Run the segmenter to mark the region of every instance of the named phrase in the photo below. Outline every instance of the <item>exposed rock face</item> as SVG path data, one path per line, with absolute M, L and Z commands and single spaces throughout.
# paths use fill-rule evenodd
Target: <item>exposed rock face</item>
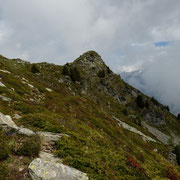
M 86 174 L 71 167 L 66 166 L 61 163 L 60 160 L 60 159 L 53 157 L 53 155 L 52 154 L 44 153 L 40 153 L 40 158 L 37 158 L 33 160 L 29 166 L 29 171 L 30 175 L 33 180 L 88 180 L 88 178 Z
M 151 123 L 156 126 L 158 126 L 165 125 L 166 124 L 165 119 L 160 113 L 156 112 L 149 111 L 145 114 L 144 119 L 144 120 Z
M 157 129 L 151 126 L 144 122 L 142 122 L 142 125 L 147 128 L 148 131 L 152 134 L 161 142 L 166 145 L 168 145 L 170 138 L 171 137 L 163 133 Z
M 126 129 L 132 132 L 140 135 L 140 137 L 141 135 L 144 141 L 148 141 L 157 142 L 157 141 L 148 136 L 147 136 L 135 128 L 131 126 L 126 123 L 125 123 L 118 119 L 114 117 L 114 119 L 118 121 L 119 122 L 119 126 L 121 126 Z

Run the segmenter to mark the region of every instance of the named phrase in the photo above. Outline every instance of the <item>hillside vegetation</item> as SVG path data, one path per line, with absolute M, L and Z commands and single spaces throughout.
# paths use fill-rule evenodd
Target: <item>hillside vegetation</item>
M 180 143 L 180 122 L 174 115 L 170 113 L 168 107 L 161 104 L 156 100 L 143 94 L 123 81 L 120 76 L 112 72 L 97 53 L 92 50 L 83 54 L 72 63 L 68 63 L 62 66 L 46 63 L 40 63 L 34 64 L 18 59 L 10 59 L 0 56 L 0 112 L 7 115 L 10 115 L 18 126 L 28 128 L 34 131 L 46 131 L 56 133 L 63 133 L 68 135 L 61 138 L 56 144 L 53 153 L 57 156 L 62 159 L 64 164 L 71 166 L 87 174 L 90 180 L 132 180 L 144 180 L 148 179 L 159 180 L 165 180 L 167 179 L 176 180 L 180 179 L 180 168 L 177 161 L 180 155 L 180 150 L 177 145 Z M 23 135 L 19 135 L 13 130 L 5 131 L 1 128 L 0 133 L 0 179 L 30 179 L 28 172 L 28 166 L 32 159 L 38 156 L 40 149 L 39 140 L 38 136 L 27 137 Z M 154 141 L 149 141 L 137 133 L 140 132 Z M 135 129 L 131 130 L 122 126 L 122 122 Z

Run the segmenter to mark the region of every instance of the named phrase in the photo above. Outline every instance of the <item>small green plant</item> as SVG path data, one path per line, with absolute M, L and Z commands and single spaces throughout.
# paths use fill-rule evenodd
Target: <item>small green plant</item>
M 104 78 L 105 76 L 105 71 L 104 70 L 100 70 L 97 75 L 98 75 L 99 78 Z
M 16 153 L 19 155 L 29 156 L 30 157 L 34 157 L 38 156 L 41 148 L 40 141 L 40 140 L 39 136 L 35 135 L 34 136 L 28 137 L 22 144 L 18 149 Z
M 34 73 L 40 73 L 40 72 L 36 65 L 34 63 L 31 68 L 31 72 Z
M 137 106 L 142 109 L 145 107 L 145 104 L 142 96 L 140 95 L 138 95 L 136 99 Z

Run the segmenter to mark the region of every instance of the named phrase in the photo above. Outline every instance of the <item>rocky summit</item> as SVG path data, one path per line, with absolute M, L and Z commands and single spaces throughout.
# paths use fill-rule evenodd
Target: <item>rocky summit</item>
M 0 180 L 93 180 L 168 180 L 180 180 L 180 120 L 169 111 L 169 107 L 160 103 L 153 97 L 149 97 L 142 93 L 125 82 L 120 75 L 114 73 L 104 62 L 99 54 L 94 51 L 88 51 L 71 63 L 68 63 L 63 66 L 51 64 L 45 62 L 39 63 L 30 63 L 20 59 L 9 59 L 0 55 Z

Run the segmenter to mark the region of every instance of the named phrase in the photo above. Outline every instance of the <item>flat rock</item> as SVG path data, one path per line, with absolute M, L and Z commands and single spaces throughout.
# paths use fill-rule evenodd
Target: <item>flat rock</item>
M 31 130 L 26 128 L 19 128 L 18 130 L 18 134 L 26 135 L 27 136 L 32 136 L 36 134 Z
M 47 91 L 52 92 L 53 90 L 49 88 L 46 88 Z
M 29 166 L 29 173 L 32 179 L 35 180 L 88 180 L 87 174 L 84 173 L 71 167 L 64 165 L 60 162 L 60 159 L 56 158 L 51 154 L 47 153 L 40 153 L 40 158 L 37 158 L 33 160 Z
M 23 117 L 18 114 L 14 114 L 13 118 L 15 119 L 19 119 Z
M 55 142 L 59 140 L 59 138 L 60 138 L 64 135 L 62 134 L 48 132 L 44 132 L 38 131 L 37 134 L 41 137 L 43 141 L 51 142 Z

